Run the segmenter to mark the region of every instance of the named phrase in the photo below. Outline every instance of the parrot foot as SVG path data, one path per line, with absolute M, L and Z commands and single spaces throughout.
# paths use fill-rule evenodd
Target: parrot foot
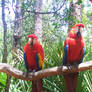
M 69 70 L 73 67 L 69 64 L 68 63 L 67 67 Z
M 29 73 L 29 71 L 26 72 L 26 77 L 28 77 Z
M 31 72 L 35 73 L 37 71 L 35 69 Z
M 34 73 L 37 71 L 34 69 L 33 70 L 29 70 L 29 72 Z
M 77 68 L 78 68 L 78 64 L 76 63 L 74 63 L 74 67 Z
M 29 71 L 25 72 L 22 74 L 26 77 L 28 77 L 28 75 Z
M 34 68 L 33 70 L 29 70 L 23 73 L 24 76 L 25 74 L 25 77 L 28 77 L 29 73 L 35 73 L 36 71 Z

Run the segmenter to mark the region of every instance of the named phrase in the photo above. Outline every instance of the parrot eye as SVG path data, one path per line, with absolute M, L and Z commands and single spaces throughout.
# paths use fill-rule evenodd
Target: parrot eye
M 36 37 L 33 41 L 33 43 L 34 45 L 37 41 Z

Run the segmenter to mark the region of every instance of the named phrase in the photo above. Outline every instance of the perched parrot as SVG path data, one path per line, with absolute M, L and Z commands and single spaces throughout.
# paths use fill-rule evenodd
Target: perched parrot
M 84 25 L 80 23 L 81 24 L 75 24 L 70 31 L 69 34 L 64 43 L 63 50 L 64 48 L 64 53 L 62 63 L 63 61 L 63 65 L 70 66 L 70 65 L 74 65 L 82 63 L 85 52 L 84 44 L 82 36 L 82 30 L 84 27 Z M 66 85 L 66 92 L 76 92 L 77 81 L 78 77 L 78 73 L 70 73 L 65 75 L 64 76 L 64 77 Z
M 44 69 L 44 51 L 42 47 L 39 43 L 37 39 L 37 36 L 33 34 L 29 35 L 28 36 L 29 41 L 27 43 L 24 47 L 24 58 L 25 66 L 27 70 L 27 74 L 29 72 L 33 72 L 38 71 Z M 42 92 L 42 79 L 37 81 L 32 81 L 32 92 Z

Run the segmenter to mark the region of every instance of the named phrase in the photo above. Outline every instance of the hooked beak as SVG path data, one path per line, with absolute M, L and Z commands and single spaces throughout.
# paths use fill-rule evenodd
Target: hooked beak
M 81 36 L 80 27 L 79 28 L 77 34 L 78 38 L 79 37 Z
M 32 38 L 31 46 L 33 46 L 33 40 Z
M 80 31 L 78 31 L 77 34 L 78 37 L 82 36 L 81 35 Z

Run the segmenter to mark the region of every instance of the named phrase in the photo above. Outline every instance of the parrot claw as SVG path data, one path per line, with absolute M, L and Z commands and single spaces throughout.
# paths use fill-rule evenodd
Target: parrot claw
M 23 73 L 24 76 L 25 74 L 25 77 L 29 77 L 28 76 L 30 72 L 32 73 L 35 73 L 36 72 L 35 68 L 34 70 L 30 70 Z
M 73 67 L 69 64 L 68 63 L 67 67 L 69 70 Z
M 33 70 L 29 70 L 29 72 L 34 73 L 37 71 L 34 69 Z
M 37 71 L 35 69 L 31 72 L 35 73 Z
M 77 68 L 78 68 L 78 64 L 76 63 L 74 63 L 74 67 Z
M 26 77 L 28 77 L 28 73 L 30 72 L 26 71 L 28 72 L 24 72 L 23 75 Z

